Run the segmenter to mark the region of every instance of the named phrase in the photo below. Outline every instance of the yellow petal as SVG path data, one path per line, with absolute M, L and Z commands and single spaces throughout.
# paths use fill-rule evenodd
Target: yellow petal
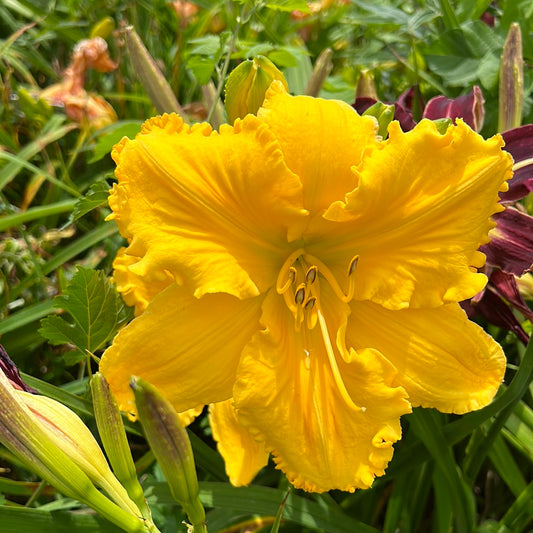
M 173 405 L 177 412 L 182 412 L 206 403 L 221 401 L 230 397 L 237 367 L 242 349 L 259 326 L 261 298 L 241 300 L 227 294 L 207 295 L 200 299 L 193 298 L 185 289 L 173 284 L 156 296 L 144 312 L 118 333 L 111 347 L 106 350 L 100 363 L 100 370 L 107 380 L 121 410 L 134 414 L 135 410 L 133 398 L 129 385 L 130 376 L 134 375 L 142 378 L 156 387 Z
M 269 453 L 265 449 L 264 444 L 253 439 L 250 434 L 237 420 L 232 399 L 210 405 L 209 414 L 209 419 L 214 438 L 217 443 L 217 448 L 225 461 L 227 475 L 234 486 L 248 485 L 256 475 L 268 462 Z
M 139 262 L 142 258 L 129 255 L 125 248 L 119 248 L 113 264 L 114 269 L 113 278 L 117 288 L 127 305 L 135 307 L 135 314 L 139 315 L 145 310 L 149 302 L 160 292 L 169 285 L 174 282 L 174 277 L 167 271 L 157 271 L 153 269 L 147 272 L 145 276 L 140 276 L 128 268 Z
M 297 488 L 318 492 L 336 489 L 352 491 L 370 486 L 375 476 L 382 475 L 393 453 L 392 444 L 401 437 L 399 417 L 410 410 L 405 391 L 392 385 L 394 374 L 392 367 L 376 352 L 371 350 L 362 351 L 350 364 L 345 363 L 336 350 L 332 360 L 326 351 L 324 339 L 320 326 L 297 333 L 294 328 L 294 320 L 277 294 L 271 294 L 264 301 L 262 321 L 269 327 L 256 334 L 244 350 L 234 390 L 234 398 L 238 419 L 254 437 L 264 441 L 266 449 L 271 452 L 277 465 Z M 334 346 L 337 333 L 346 319 L 344 306 L 337 306 L 326 286 L 321 295 L 321 303 L 327 298 L 330 307 L 322 306 L 331 336 L 329 340 Z
M 350 167 L 360 163 L 364 151 L 369 150 L 378 144 L 376 139 L 377 125 L 373 118 L 360 116 L 348 105 L 343 102 L 301 96 L 293 97 L 286 92 L 281 82 L 273 82 L 258 113 L 258 117 L 266 122 L 279 141 L 288 167 L 300 177 L 304 186 L 304 206 L 312 215 L 321 214 L 334 200 L 343 200 L 345 195 L 356 186 L 356 177 Z
M 344 271 L 351 257 L 358 253 L 355 299 L 371 300 L 391 309 L 401 309 L 407 307 L 434 307 L 444 303 L 457 302 L 472 297 L 484 287 L 487 278 L 475 271 L 485 263 L 484 255 L 477 251 L 480 245 L 488 241 L 488 232 L 495 225 L 488 217 L 502 209 L 498 203 L 498 192 L 507 189 L 505 181 L 511 177 L 512 157 L 501 150 L 502 140 L 498 135 L 486 141 L 460 121 L 443 135 L 439 134 L 431 121 L 422 121 L 413 131 L 404 134 L 395 122 L 389 127 L 390 137 L 381 149 L 367 154 L 358 170 L 360 185 L 341 202 L 334 203 L 324 216 L 329 220 L 341 223 L 326 250 L 318 237 L 315 244 L 321 251 L 312 251 L 332 268 Z
M 409 400 L 413 406 L 434 407 L 442 411 L 460 414 L 483 407 L 491 401 L 502 381 L 505 369 L 505 359 L 501 347 L 477 325 L 469 320 L 458 304 L 449 304 L 433 309 L 409 309 L 392 312 L 370 302 L 351 302 L 352 313 L 347 327 L 346 342 L 357 350 L 373 347 L 381 352 L 399 372 L 395 380 L 409 393 Z
M 251 115 L 232 127 L 223 127 L 219 136 L 206 124 L 198 124 L 189 129 L 177 115 L 165 115 L 148 121 L 134 140 L 124 139 L 114 148 L 113 156 L 117 164 L 116 175 L 119 183 L 113 186 L 109 202 L 122 235 L 129 240 L 128 255 L 143 259 L 128 269 L 140 276 L 148 275 L 152 270 L 159 272 L 169 271 L 172 276 L 185 279 L 198 298 L 205 293 L 225 292 L 241 298 L 257 295 L 274 282 L 276 270 L 286 253 L 287 231 L 294 221 L 307 215 L 302 208 L 302 188 L 300 180 L 286 166 L 278 143 L 266 125 Z

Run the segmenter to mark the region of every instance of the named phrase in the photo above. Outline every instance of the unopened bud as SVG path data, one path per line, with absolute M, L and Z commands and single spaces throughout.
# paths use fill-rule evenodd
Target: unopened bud
M 0 371 L 0 442 L 22 461 L 28 467 L 65 495 L 84 503 L 126 531 L 133 533 L 147 532 L 144 522 L 140 519 L 138 510 L 128 497 L 124 489 L 120 490 L 118 481 L 112 482 L 113 475 L 109 469 L 105 472 L 107 464 L 93 437 L 77 416 L 65 406 L 47 397 L 32 394 L 14 387 L 4 372 Z M 97 490 L 93 482 L 103 488 L 116 503 Z M 0 358 L 5 352 L 0 346 Z
M 108 16 L 101 19 L 92 27 L 90 35 L 91 38 L 95 37 L 99 37 L 103 39 L 107 39 L 111 34 L 115 28 L 115 24 L 114 19 Z
M 374 83 L 374 77 L 372 73 L 367 70 L 362 70 L 356 87 L 356 98 L 366 97 L 367 98 L 371 98 L 375 100 L 378 100 L 376 89 Z
M 332 59 L 333 53 L 330 48 L 327 48 L 321 52 L 316 61 L 314 68 L 305 90 L 305 94 L 309 96 L 317 97 L 326 79 L 330 73 L 333 67 Z
M 499 90 L 499 117 L 498 128 L 500 132 L 521 126 L 523 99 L 523 87 L 524 83 L 523 74 L 523 64 L 522 39 L 519 23 L 513 23 L 510 27 L 504 46 L 501 58 Z
M 132 26 L 128 26 L 124 31 L 125 39 L 131 62 L 139 80 L 156 109 L 158 113 L 166 113 L 175 112 L 183 116 L 183 111 L 170 86 Z
M 129 382 L 134 394 L 138 416 L 149 444 L 165 476 L 173 498 L 182 506 L 192 525 L 192 531 L 205 531 L 205 512 L 199 498 L 199 488 L 191 445 L 186 431 L 173 407 L 159 392 L 156 388 L 140 378 L 133 376 Z
M 116 401 L 110 390 L 107 382 L 102 374 L 98 372 L 92 376 L 90 383 L 96 422 L 101 440 L 114 473 L 125 488 L 129 496 L 136 504 L 146 519 L 151 520 L 151 513 L 147 505 L 142 488 L 138 480 L 134 463 L 126 435 L 122 418 Z
M 284 76 L 270 60 L 263 56 L 258 56 L 252 60 L 248 60 L 243 62 L 231 72 L 226 83 L 225 94 L 225 103 L 226 111 L 229 123 L 232 124 L 238 118 L 242 118 L 248 114 L 255 114 L 261 106 L 264 100 L 266 91 L 274 80 L 280 80 L 288 92 L 288 86 Z
M 378 133 L 382 138 L 386 138 L 387 134 L 387 128 L 390 123 L 394 118 L 394 105 L 390 105 L 380 102 L 376 102 L 363 113 L 363 116 L 371 116 L 375 117 L 378 123 Z

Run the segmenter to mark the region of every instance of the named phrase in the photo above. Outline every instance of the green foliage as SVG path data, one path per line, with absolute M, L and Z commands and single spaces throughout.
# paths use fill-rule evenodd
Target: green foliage
M 107 200 L 109 196 L 110 185 L 105 181 L 97 181 L 91 185 L 85 196 L 77 201 L 74 207 L 71 217 L 70 222 L 74 222 L 97 207 L 99 207 L 107 205 Z
M 53 345 L 70 344 L 76 346 L 76 354 L 68 357 L 68 362 L 74 363 L 85 358 L 87 352 L 93 353 L 104 346 L 115 334 L 120 327 L 131 318 L 131 313 L 103 272 L 84 268 L 79 266 L 65 293 L 54 298 L 54 307 L 59 308 L 69 315 L 69 320 L 57 315 L 49 316 L 42 320 L 39 333 Z

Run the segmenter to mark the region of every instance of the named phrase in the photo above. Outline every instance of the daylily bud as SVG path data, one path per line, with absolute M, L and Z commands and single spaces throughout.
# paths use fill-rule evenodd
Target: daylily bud
M 156 388 L 140 378 L 132 377 L 130 383 L 135 399 L 139 419 L 149 444 L 163 471 L 173 497 L 183 508 L 191 522 L 193 531 L 205 531 L 205 511 L 199 499 L 199 489 L 192 450 L 187 433 L 180 421 L 176 412 L 170 403 L 160 394 Z
M 501 59 L 499 91 L 499 118 L 498 129 L 501 132 L 520 126 L 522 116 L 523 94 L 523 64 L 522 41 L 520 27 L 518 23 L 513 23 L 510 27 L 504 46 Z
M 151 512 L 146 502 L 142 488 L 137 478 L 135 466 L 127 439 L 121 415 L 116 401 L 110 390 L 106 380 L 101 373 L 96 373 L 91 379 L 90 384 L 94 410 L 98 431 L 114 473 L 126 489 L 129 496 L 136 504 L 146 519 L 151 520 Z
M 129 26 L 124 31 L 125 39 L 131 62 L 138 78 L 156 109 L 158 113 L 166 113 L 175 112 L 183 116 L 183 111 L 167 81 L 159 69 L 138 35 L 135 31 L 133 27 Z
M 327 77 L 330 73 L 333 67 L 332 59 L 333 53 L 330 48 L 327 48 L 321 52 L 317 59 L 312 73 L 305 90 L 305 95 L 317 97 Z
M 248 114 L 255 114 L 262 104 L 264 100 L 266 92 L 273 80 L 278 80 L 282 82 L 288 92 L 288 86 L 284 76 L 270 60 L 263 56 L 257 56 L 256 58 L 242 62 L 239 66 L 232 71 L 227 80 L 225 91 L 225 104 L 228 121 L 232 124 L 238 118 L 242 118 Z
M 521 294 L 523 298 L 529 300 L 533 300 L 533 273 L 528 272 L 516 280 L 517 285 Z
M 10 380 L 0 370 L 0 441 L 27 466 L 65 495 L 86 504 L 126 531 L 134 533 L 147 531 L 138 511 L 116 479 L 112 481 L 113 476 L 111 472 L 106 473 L 99 456 L 106 461 L 89 431 L 74 413 L 61 404 L 43 396 L 36 395 L 14 388 Z M 95 488 L 93 482 L 102 487 L 118 504 L 114 503 Z M 0 356 L 7 356 L 4 350 L 0 348 Z
M 371 98 L 378 101 L 378 98 L 374 83 L 374 78 L 371 72 L 367 70 L 362 70 L 356 87 L 356 99 L 363 97 Z
M 381 102 L 377 102 L 364 111 L 363 115 L 367 116 L 371 116 L 375 117 L 378 123 L 378 134 L 384 139 L 387 135 L 387 128 L 390 123 L 394 118 L 394 105 L 388 105 Z
M 92 27 L 90 35 L 91 38 L 98 37 L 105 39 L 112 33 L 115 28 L 115 22 L 111 17 L 107 16 L 100 20 Z

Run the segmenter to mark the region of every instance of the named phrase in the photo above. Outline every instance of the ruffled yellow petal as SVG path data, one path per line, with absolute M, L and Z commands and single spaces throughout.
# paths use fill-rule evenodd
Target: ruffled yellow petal
M 129 385 L 130 376 L 135 375 L 144 379 L 156 387 L 173 405 L 178 413 L 202 404 L 221 401 L 230 397 L 241 352 L 243 347 L 259 327 L 261 298 L 241 300 L 227 294 L 207 295 L 200 299 L 194 298 L 183 288 L 173 284 L 156 296 L 143 313 L 117 334 L 111 347 L 106 350 L 100 363 L 100 370 L 107 380 L 122 410 L 134 414 L 135 410 L 133 397 Z
M 198 297 L 206 293 L 225 292 L 241 298 L 257 295 L 273 283 L 280 260 L 286 253 L 287 232 L 296 219 L 307 216 L 302 207 L 302 186 L 300 180 L 285 165 L 279 144 L 266 125 L 253 116 L 249 116 L 232 127 L 222 127 L 220 134 L 213 132 L 208 124 L 198 124 L 189 129 L 177 115 L 164 115 L 145 122 L 140 134 L 133 141 L 125 138 L 113 150 L 118 181 L 113 187 L 109 202 L 121 233 L 130 243 L 127 250 L 129 256 L 142 258 L 137 264 L 128 266 L 130 271 L 142 277 L 149 275 L 151 271 L 168 272 L 176 278 L 183 278 Z
M 232 399 L 210 405 L 209 414 L 209 419 L 214 438 L 217 442 L 217 448 L 225 461 L 227 475 L 234 486 L 248 485 L 256 475 L 268 462 L 269 453 L 265 449 L 264 444 L 253 439 L 250 434 L 237 420 Z
M 346 342 L 357 350 L 372 347 L 380 351 L 398 371 L 396 382 L 408 392 L 412 406 L 435 407 L 441 411 L 460 414 L 483 407 L 491 401 L 502 381 L 505 369 L 505 358 L 501 348 L 482 328 L 470 321 L 458 304 L 451 304 L 432 309 L 409 309 L 398 311 L 390 311 L 370 302 L 351 302 L 352 313 L 348 322 Z
M 262 322 L 268 325 L 265 330 L 257 333 L 244 350 L 234 390 L 234 398 L 238 419 L 254 437 L 265 442 L 265 446 L 272 454 L 277 465 L 297 488 L 318 492 L 336 489 L 352 491 L 370 486 L 375 476 L 382 475 L 393 453 L 392 444 L 401 437 L 399 417 L 410 410 L 405 391 L 392 385 L 395 373 L 390 365 L 374 350 L 364 350 L 347 365 L 339 355 L 335 340 L 339 329 L 346 319 L 346 309 L 335 300 L 326 286 L 322 292 L 321 302 L 327 300 L 329 304 L 322 307 L 331 337 L 326 341 L 320 326 L 295 332 L 293 318 L 278 295 L 274 293 L 268 295 L 263 306 Z M 326 342 L 331 344 L 332 357 L 327 353 Z
M 505 181 L 511 177 L 512 158 L 501 150 L 502 140 L 498 135 L 486 141 L 460 121 L 441 136 L 431 121 L 422 121 L 413 131 L 404 134 L 397 123 L 391 123 L 389 139 L 381 148 L 366 154 L 358 170 L 359 186 L 346 197 L 346 201 L 333 203 L 324 216 L 339 223 L 326 241 L 323 236 L 316 236 L 309 249 L 341 276 L 352 256 L 359 255 L 356 276 L 355 299 L 371 300 L 391 309 L 410 307 L 434 307 L 444 303 L 457 302 L 472 297 L 484 287 L 487 278 L 475 271 L 485 263 L 484 255 L 477 251 L 480 245 L 488 241 L 488 232 L 495 225 L 488 217 L 502 209 L 498 203 L 498 192 L 507 189 Z
M 378 145 L 376 138 L 377 124 L 373 118 L 360 116 L 349 106 L 343 102 L 301 96 L 293 97 L 288 94 L 280 82 L 274 82 L 267 92 L 263 106 L 258 112 L 258 117 L 266 123 L 279 141 L 288 167 L 300 177 L 304 186 L 304 206 L 313 215 L 322 213 L 334 200 L 343 200 L 345 195 L 355 187 L 357 182 L 351 167 L 360 163 L 363 153 Z
M 123 298 L 127 305 L 135 307 L 135 314 L 138 315 L 144 311 L 151 300 L 160 292 L 175 281 L 173 276 L 167 271 L 162 271 L 150 270 L 142 277 L 132 271 L 129 267 L 138 263 L 142 258 L 129 255 L 125 248 L 120 248 L 113 263 L 114 270 L 113 277 L 117 290 L 121 293 Z

